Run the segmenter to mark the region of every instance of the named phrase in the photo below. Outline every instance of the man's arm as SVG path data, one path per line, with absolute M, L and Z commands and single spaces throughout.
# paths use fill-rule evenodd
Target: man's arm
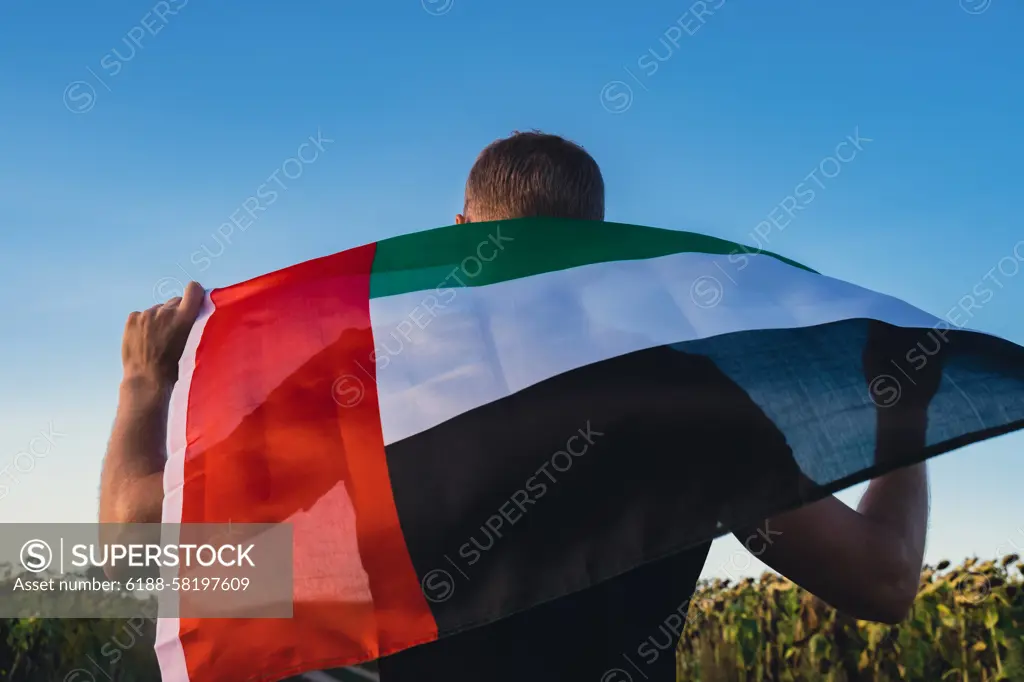
M 833 496 L 769 520 L 770 540 L 756 556 L 766 564 L 835 608 L 855 618 L 891 624 L 901 622 L 907 615 L 917 595 L 924 553 L 928 514 L 928 489 L 926 464 L 918 464 L 872 480 L 855 511 Z M 756 529 L 736 533 L 738 538 L 749 537 Z
M 101 475 L 100 523 L 160 523 L 163 489 L 162 477 L 166 460 L 165 444 L 167 419 L 171 385 L 148 377 L 127 377 L 121 382 L 118 408 Z
M 166 426 L 171 390 L 177 379 L 178 362 L 204 297 L 204 291 L 199 284 L 191 282 L 182 296 L 142 312 L 131 313 L 126 325 L 122 347 L 123 373 L 118 407 L 101 474 L 100 523 L 160 523 L 163 492 L 163 472 L 166 461 Z
M 873 480 L 854 511 L 833 496 L 768 521 L 776 533 L 759 557 L 768 565 L 839 610 L 857 618 L 893 624 L 902 621 L 911 609 L 918 591 L 925 547 L 929 512 L 929 493 L 926 465 L 922 463 L 897 470 Z M 894 401 L 891 392 L 872 396 L 876 406 L 876 464 L 904 463 L 908 457 L 925 449 L 928 406 L 942 379 L 942 353 L 917 370 L 915 376 L 902 386 L 889 375 L 885 388 L 896 388 Z M 869 393 L 880 387 L 879 378 L 888 375 L 890 358 L 902 357 L 918 340 L 919 331 L 870 322 L 863 362 Z

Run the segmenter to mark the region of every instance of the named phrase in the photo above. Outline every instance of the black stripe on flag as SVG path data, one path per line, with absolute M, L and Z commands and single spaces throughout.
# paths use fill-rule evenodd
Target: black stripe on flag
M 405 540 L 442 635 L 486 623 L 604 581 L 616 575 L 888 471 L 1024 426 L 1024 349 L 997 338 L 971 332 L 898 328 L 865 319 L 806 328 L 745 332 L 637 352 L 569 371 L 386 447 L 390 475 Z

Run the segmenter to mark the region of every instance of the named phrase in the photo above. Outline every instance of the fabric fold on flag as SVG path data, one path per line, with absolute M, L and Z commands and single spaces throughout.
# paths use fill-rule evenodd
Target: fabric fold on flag
M 274 681 L 303 672 L 371 660 L 507 617 L 879 475 L 1024 426 L 1024 349 L 999 337 L 955 327 L 900 300 L 825 276 L 790 260 L 704 235 L 632 225 L 551 219 L 524 219 L 451 226 L 383 240 L 210 292 L 188 342 L 172 398 L 163 518 L 166 523 L 289 523 L 294 531 L 294 616 L 290 619 L 161 619 L 156 650 L 167 682 Z

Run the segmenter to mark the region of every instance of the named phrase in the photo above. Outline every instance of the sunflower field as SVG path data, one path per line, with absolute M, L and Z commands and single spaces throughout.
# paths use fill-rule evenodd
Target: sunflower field
M 736 584 L 721 579 L 700 584 L 691 601 L 687 624 L 676 650 L 677 680 L 708 682 L 834 682 L 875 681 L 967 682 L 1024 681 L 1024 563 L 1013 553 L 997 560 L 982 562 L 972 557 L 953 569 L 947 560 L 924 568 L 917 600 L 908 619 L 894 626 L 855 620 L 841 614 L 776 574 L 766 573 L 758 580 L 748 578 Z
M 725 579 L 700 583 L 691 601 L 688 617 L 676 650 L 677 680 L 691 682 L 892 682 L 898 680 L 928 682 L 1024 682 L 1024 564 L 1016 554 L 992 561 L 969 559 L 954 568 L 944 561 L 923 571 L 919 594 L 909 618 L 892 627 L 845 617 L 778 575 L 766 573 L 758 580 L 748 578 L 735 584 Z M 160 679 L 153 650 L 154 619 L 39 619 L 26 613 L 24 617 L 0 619 L 0 680 L 14 682 L 153 682 Z M 14 575 L 8 572 L 0 578 L 0 599 L 9 594 Z M 109 594 L 102 599 L 118 600 Z

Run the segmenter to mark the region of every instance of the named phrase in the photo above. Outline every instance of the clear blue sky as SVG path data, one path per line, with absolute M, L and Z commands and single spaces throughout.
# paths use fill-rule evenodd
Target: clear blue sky
M 0 461 L 1 477 L 0 521 L 88 521 L 95 518 L 99 468 L 115 405 L 124 318 L 191 276 L 212 288 L 387 236 L 447 224 L 460 208 L 464 176 L 483 145 L 516 129 L 540 128 L 580 141 L 601 163 L 608 187 L 608 219 L 698 231 L 755 245 L 755 228 L 803 182 L 817 193 L 783 229 L 761 227 L 767 247 L 837 277 L 897 296 L 942 316 L 1003 260 L 996 293 L 969 319 L 969 325 L 1024 343 L 1024 277 L 1013 248 L 1023 237 L 1020 182 L 1024 7 L 1010 0 L 864 1 L 854 9 L 808 0 L 781 4 L 707 0 L 714 13 L 697 20 L 689 2 L 413 0 L 378 2 L 249 2 L 243 7 L 193 0 L 112 0 L 102 3 L 13 0 L 0 4 L 0 212 L 3 330 L 0 336 Z M 1023 437 L 1014 435 L 934 459 L 931 560 L 1024 548 Z M 277 199 L 225 247 L 212 236 L 277 170 Z M 705 573 L 754 572 L 732 542 L 719 542 Z M 45 457 L 12 460 L 50 426 L 57 431 Z M 310 163 L 282 165 L 317 130 L 332 141 L 301 152 Z M 843 163 L 824 161 L 854 131 L 871 141 L 839 150 Z M 855 502 L 862 486 L 842 496 Z

